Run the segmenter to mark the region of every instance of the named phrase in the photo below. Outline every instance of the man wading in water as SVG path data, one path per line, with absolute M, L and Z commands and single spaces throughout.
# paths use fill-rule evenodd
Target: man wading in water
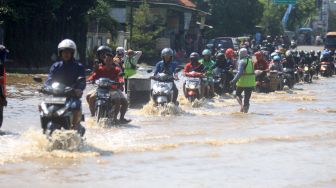
M 251 95 L 253 90 L 256 85 L 256 78 L 254 72 L 253 64 L 251 59 L 248 54 L 248 52 L 246 48 L 242 48 L 239 52 L 239 57 L 238 72 L 235 76 L 233 80 L 231 81 L 231 85 L 236 84 L 237 87 L 236 92 L 236 98 L 241 107 L 240 113 L 241 112 L 248 113 L 250 103 L 249 103 Z M 242 101 L 243 97 L 242 96 L 242 92 L 244 92 L 244 102 Z

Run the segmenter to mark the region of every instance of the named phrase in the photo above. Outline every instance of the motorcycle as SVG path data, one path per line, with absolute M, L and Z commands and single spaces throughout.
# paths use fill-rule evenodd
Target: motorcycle
M 151 92 L 151 97 L 157 107 L 159 104 L 160 106 L 164 106 L 166 104 L 172 102 L 173 96 L 173 91 L 174 77 L 172 76 L 170 76 L 164 73 L 160 73 L 155 76 L 152 76 L 151 79 L 155 81 L 154 82 Z
M 284 85 L 283 84 L 282 79 L 283 81 L 283 73 L 281 72 L 275 71 L 277 70 L 273 70 L 269 72 L 269 76 L 268 76 L 270 80 L 270 91 L 272 92 L 276 90 L 283 90 Z
M 284 68 L 283 71 L 283 84 L 284 86 L 288 86 L 291 90 L 293 88 L 295 81 L 295 73 L 293 69 L 288 68 Z
M 224 93 L 229 93 L 231 94 L 235 89 L 230 83 L 230 82 L 234 77 L 234 75 L 232 69 L 228 70 L 221 69 L 217 68 L 216 67 L 213 71 L 214 85 L 215 92 L 219 95 L 223 94 Z
M 321 76 L 325 77 L 329 77 L 332 76 L 332 72 L 331 70 L 330 63 L 328 62 L 321 62 L 320 71 Z
M 40 116 L 41 122 L 41 126 L 43 130 L 43 134 L 45 134 L 50 137 L 54 131 L 63 129 L 68 130 L 72 130 L 72 123 L 73 113 L 69 110 L 70 106 L 69 103 L 72 97 L 76 96 L 74 88 L 66 86 L 64 84 L 57 82 L 53 82 L 50 86 L 46 86 L 39 90 L 40 93 L 47 95 L 43 100 L 39 106 Z M 81 126 L 77 131 L 82 137 L 85 133 L 85 128 Z M 41 83 L 42 79 L 35 76 L 34 81 Z M 82 120 L 84 120 L 84 116 L 82 116 Z M 84 78 L 78 78 L 81 79 L 86 79 Z
M 304 67 L 304 82 L 308 83 L 312 83 L 311 70 L 307 64 L 305 64 Z
M 304 70 L 300 67 L 297 67 L 295 70 L 294 74 L 295 76 L 295 83 L 298 83 L 303 80 L 303 76 L 304 72 L 303 74 Z
M 118 95 L 111 95 L 111 92 L 118 90 L 118 87 L 121 83 L 113 81 L 107 78 L 101 78 L 97 80 L 96 79 L 95 83 L 98 87 L 96 91 L 97 92 L 97 96 L 95 106 L 95 116 L 98 124 L 102 118 L 108 118 L 113 119 L 118 114 L 115 114 L 116 110 L 116 107 L 114 101 L 119 99 Z
M 193 102 L 196 99 L 200 99 L 201 97 L 201 86 L 202 78 L 204 78 L 205 77 L 203 73 L 193 72 L 195 71 L 188 73 L 187 72 L 186 77 L 184 93 L 189 102 Z
M 267 93 L 271 91 L 270 86 L 270 82 L 266 75 L 262 76 L 263 72 L 262 70 L 255 70 L 255 74 L 257 79 L 256 82 L 256 92 L 261 93 L 259 92 Z

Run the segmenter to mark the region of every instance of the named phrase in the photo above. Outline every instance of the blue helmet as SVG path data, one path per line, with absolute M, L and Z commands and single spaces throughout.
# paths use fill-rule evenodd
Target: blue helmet
M 273 61 L 281 62 L 279 61 L 281 60 L 280 56 L 277 55 L 273 57 Z

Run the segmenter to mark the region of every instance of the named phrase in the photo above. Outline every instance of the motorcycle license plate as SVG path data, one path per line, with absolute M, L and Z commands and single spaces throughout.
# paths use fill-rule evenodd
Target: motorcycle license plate
M 46 103 L 53 104 L 65 104 L 66 100 L 66 98 L 64 97 L 48 97 L 44 99 L 45 104 Z

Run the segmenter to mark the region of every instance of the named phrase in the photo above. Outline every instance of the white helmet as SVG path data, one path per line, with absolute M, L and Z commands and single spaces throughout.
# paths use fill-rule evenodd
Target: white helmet
M 124 54 L 125 53 L 125 49 L 122 47 L 117 47 L 116 50 L 116 54 Z
M 58 52 L 59 54 L 62 50 L 69 49 L 73 50 L 74 54 L 75 53 L 77 48 L 75 42 L 69 39 L 65 39 L 61 41 L 58 45 Z
M 285 54 L 287 58 L 288 57 L 291 56 L 292 52 L 289 50 L 287 50 Z
M 248 57 L 248 52 L 246 48 L 241 48 L 239 51 L 239 57 L 242 58 Z

